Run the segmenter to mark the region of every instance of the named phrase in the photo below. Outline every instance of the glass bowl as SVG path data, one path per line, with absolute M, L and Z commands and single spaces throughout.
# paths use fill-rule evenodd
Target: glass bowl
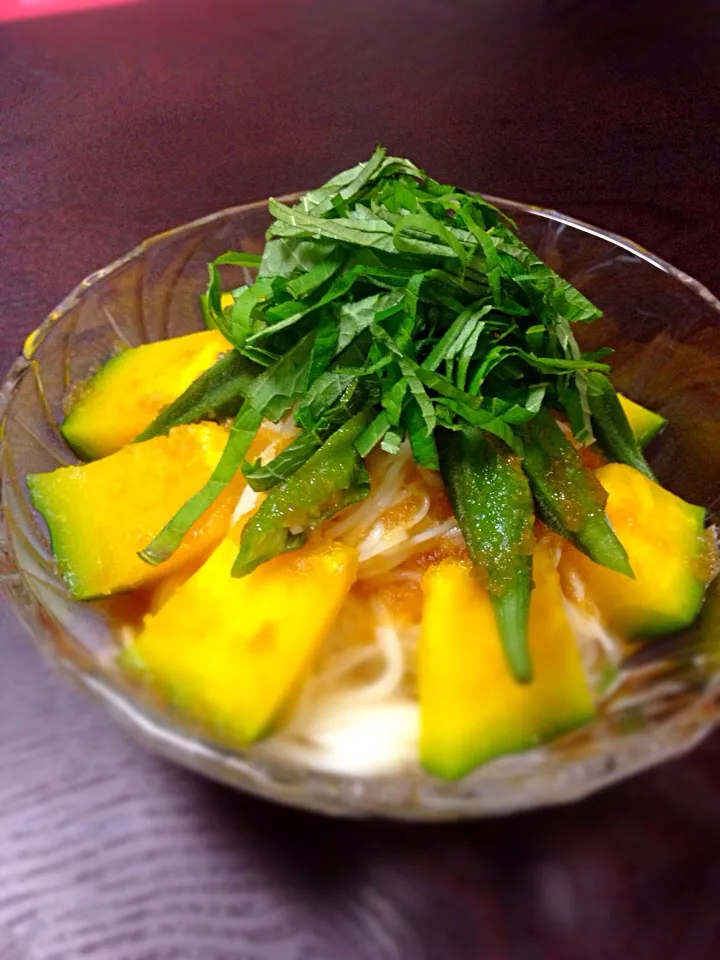
M 713 728 L 718 715 L 720 614 L 716 584 L 711 585 L 701 619 L 690 630 L 638 649 L 624 665 L 621 684 L 610 705 L 591 725 L 550 745 L 490 763 L 459 782 L 442 782 L 416 768 L 399 775 L 362 778 L 320 773 L 274 761 L 262 744 L 246 750 L 228 748 L 127 680 L 112 664 L 117 640 L 107 616 L 96 605 L 73 603 L 56 571 L 44 522 L 30 507 L 24 476 L 75 461 L 58 432 L 65 398 L 72 385 L 85 379 L 122 345 L 138 345 L 202 328 L 198 297 L 206 285 L 207 262 L 230 248 L 260 253 L 270 218 L 265 202 L 225 210 L 150 239 L 122 259 L 84 280 L 29 339 L 2 388 L 0 583 L 13 608 L 41 650 L 58 669 L 95 698 L 141 742 L 178 763 L 233 786 L 283 803 L 336 815 L 376 815 L 419 820 L 477 817 L 572 801 L 689 749 Z M 517 221 L 522 237 L 548 264 L 577 286 L 606 313 L 603 321 L 576 329 L 585 349 L 607 343 L 614 348 L 614 379 L 618 389 L 667 417 L 670 425 L 649 447 L 649 458 L 661 482 L 681 497 L 707 506 L 714 524 L 720 501 L 720 303 L 701 285 L 633 243 L 557 213 L 505 200 L 495 201 Z

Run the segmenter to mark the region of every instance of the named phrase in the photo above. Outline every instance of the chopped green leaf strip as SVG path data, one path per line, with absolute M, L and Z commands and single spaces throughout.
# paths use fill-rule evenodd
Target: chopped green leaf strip
M 351 376 L 333 371 L 327 371 L 315 381 L 303 398 L 295 413 L 295 422 L 307 429 L 314 429 L 327 409 L 333 406 L 353 383 L 355 378 Z
M 414 254 L 445 257 L 456 257 L 464 265 L 467 261 L 467 251 L 450 229 L 430 216 L 422 214 L 411 214 L 398 220 L 394 229 L 394 239 L 396 249 L 401 252 Z M 436 237 L 439 243 L 427 238 Z
M 325 283 L 342 267 L 346 256 L 338 250 L 334 255 L 329 255 L 303 274 L 287 282 L 286 291 L 297 300 L 308 296 Z
M 347 204 L 355 199 L 380 170 L 386 155 L 386 149 L 379 146 L 367 162 L 359 164 L 355 169 L 355 176 L 347 182 L 339 185 L 332 182 L 319 190 L 306 195 L 301 202 L 304 210 L 316 216 L 321 216 L 331 211 L 336 198 Z
M 259 267 L 262 257 L 259 255 L 243 251 L 229 251 L 224 254 L 216 258 L 213 262 L 216 266 L 226 264 L 244 266 L 255 268 Z
M 373 323 L 380 322 L 399 310 L 404 300 L 404 292 L 400 290 L 395 290 L 390 292 L 375 294 L 358 301 L 343 304 L 337 311 L 337 322 L 339 328 L 336 353 L 340 353 L 361 333 L 369 328 Z
M 299 467 L 303 465 L 322 444 L 322 440 L 317 433 L 302 431 L 281 453 L 264 465 L 259 459 L 254 463 L 244 462 L 242 467 L 243 473 L 250 487 L 257 492 L 264 492 L 290 477 Z
M 207 290 L 200 298 L 201 307 L 206 326 L 211 329 L 218 329 L 229 340 L 232 333 L 223 312 L 221 302 L 222 291 L 220 274 L 214 263 L 208 263 L 209 280 Z
M 423 381 L 416 372 L 420 368 L 407 358 L 401 357 L 398 362 L 408 388 L 414 399 L 424 420 L 426 437 L 431 437 L 437 422 L 433 403 L 427 393 Z
M 436 370 L 442 361 L 447 358 L 452 358 L 458 354 L 474 329 L 475 321 L 480 319 L 484 314 L 490 310 L 491 306 L 484 306 L 479 310 L 473 307 L 465 308 L 455 319 L 441 338 L 437 342 L 428 356 L 423 362 L 422 367 L 432 371 Z
M 403 405 L 408 387 L 408 380 L 402 376 L 399 369 L 396 364 L 398 371 L 397 379 L 393 381 L 389 378 L 386 379 L 381 401 L 389 422 L 392 426 L 396 427 L 399 425 L 403 410 Z
M 423 411 L 415 398 L 407 405 L 406 412 L 407 430 L 414 459 L 420 466 L 433 470 L 439 470 L 439 464 L 437 448 L 434 433 L 427 431 L 427 420 Z
M 336 253 L 337 245 L 331 241 L 304 240 L 279 238 L 267 240 L 258 272 L 258 278 L 282 278 L 289 279 L 311 270 L 315 266 Z
M 460 215 L 470 232 L 480 245 L 485 261 L 485 269 L 488 283 L 492 292 L 494 304 L 500 305 L 503 300 L 501 287 L 502 269 L 497 251 L 487 231 L 477 223 L 473 215 L 471 202 L 467 200 L 461 204 Z
M 304 388 L 309 389 L 327 369 L 336 352 L 339 330 L 337 322 L 332 313 L 324 312 L 319 319 L 310 359 L 308 366 Z
M 274 336 L 290 327 L 294 326 L 308 315 L 330 304 L 346 295 L 358 279 L 364 277 L 369 269 L 363 265 L 356 265 L 336 278 L 322 297 L 314 303 L 304 305 L 295 301 L 282 303 L 273 309 L 271 317 L 272 324 L 257 331 L 249 338 L 249 342 L 253 344 L 265 337 Z
M 224 311 L 225 316 L 229 318 L 229 337 L 235 346 L 242 347 L 253 328 L 253 313 L 258 305 L 269 300 L 273 293 L 271 283 L 267 280 L 258 279 L 252 286 L 243 288 L 234 293 L 234 301 L 232 306 Z
M 529 389 L 525 406 L 527 410 L 533 413 L 537 413 L 540 409 L 547 391 L 547 383 L 540 383 L 533 386 Z
M 380 446 L 382 450 L 394 455 L 398 453 L 404 436 L 404 431 L 397 427 L 390 427 L 382 438 Z
M 376 416 L 359 437 L 356 443 L 356 448 L 358 452 L 362 457 L 366 457 L 371 451 L 383 438 L 391 426 L 387 413 L 384 410 L 379 413 Z
M 251 407 L 264 417 L 276 422 L 286 414 L 301 394 L 307 374 L 306 367 L 311 355 L 315 334 L 313 330 L 299 341 L 271 367 L 264 371 L 253 383 L 248 391 L 247 400 Z
M 324 219 L 305 214 L 297 208 L 290 208 L 275 200 L 271 200 L 269 204 L 270 213 L 276 218 L 276 222 L 270 227 L 269 233 L 270 237 L 292 237 L 315 236 L 347 243 L 352 245 L 372 247 L 389 252 L 395 252 L 394 235 L 393 227 L 382 220 L 353 220 L 348 218 Z

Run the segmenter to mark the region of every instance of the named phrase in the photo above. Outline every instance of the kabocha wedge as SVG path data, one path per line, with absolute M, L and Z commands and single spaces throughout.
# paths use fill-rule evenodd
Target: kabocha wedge
M 577 643 L 567 620 L 552 546 L 539 542 L 533 554 L 533 578 L 535 582 L 530 609 L 529 644 L 535 666 L 535 676 L 530 684 L 516 684 L 499 647 L 499 634 L 490 594 L 482 587 L 467 561 L 448 560 L 430 569 L 423 580 L 424 605 L 418 669 L 421 722 L 420 760 L 431 773 L 453 780 L 497 756 L 529 749 L 586 723 L 595 715 L 594 700 L 583 669 Z
M 564 552 L 563 569 L 577 572 L 589 596 L 597 605 L 601 617 L 611 629 L 626 638 L 659 635 L 691 624 L 699 611 L 710 572 L 707 541 L 704 534 L 705 510 L 684 501 L 627 465 L 613 463 L 598 469 L 595 474 L 608 494 L 606 510 L 615 531 L 626 551 L 634 573 L 634 580 L 596 564 L 568 546 Z
M 274 559 L 243 579 L 232 578 L 231 570 L 237 549 L 237 539 L 227 538 L 189 580 L 177 590 L 157 615 L 148 617 L 138 637 L 123 654 L 123 662 L 133 670 L 147 675 L 172 699 L 223 736 L 236 743 L 248 744 L 268 734 L 277 714 L 301 682 L 328 633 L 356 576 L 357 552 L 339 543 L 312 544 L 294 553 Z
M 641 450 L 641 443 L 635 434 L 623 406 L 610 381 L 600 373 L 589 373 L 587 377 L 589 406 L 592 413 L 594 429 L 600 445 L 610 460 L 626 464 L 638 470 L 651 480 L 655 479 Z
M 622 395 L 618 394 L 618 398 L 624 411 L 636 440 L 641 447 L 645 446 L 652 439 L 656 436 L 666 423 L 665 418 Z
M 209 330 L 124 350 L 107 362 L 93 378 L 83 385 L 60 430 L 66 441 L 79 456 L 88 461 L 114 453 L 145 430 L 163 408 L 178 397 L 224 353 L 230 350 L 229 342 L 217 330 Z
M 228 436 L 227 430 L 217 424 L 178 426 L 166 436 L 128 446 L 114 454 L 94 462 L 27 477 L 32 502 L 46 520 L 59 567 L 72 595 L 78 599 L 89 599 L 127 590 L 167 575 L 206 555 L 227 532 L 233 508 L 243 484 L 241 477 L 188 532 L 171 560 L 157 568 L 144 563 L 136 554 L 192 492 L 209 477 L 220 458 Z

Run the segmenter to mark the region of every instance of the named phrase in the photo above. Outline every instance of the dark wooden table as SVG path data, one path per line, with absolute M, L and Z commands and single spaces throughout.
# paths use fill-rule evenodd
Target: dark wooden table
M 149 0 L 127 7 L 5 26 L 0 33 L 1 167 L 0 290 L 2 367 L 8 367 L 24 337 L 81 277 L 122 253 L 146 235 L 221 207 L 317 183 L 333 171 L 366 156 L 378 140 L 418 161 L 439 178 L 551 206 L 631 236 L 720 292 L 720 139 L 720 14 L 716 1 L 608 0 Z M 576 806 L 489 823 L 436 827 L 326 821 L 243 797 L 174 769 L 132 744 L 101 711 L 49 674 L 4 605 L 0 609 L 0 954 L 3 960 L 415 960 L 710 960 L 720 956 L 720 738 L 714 737 L 690 756 Z

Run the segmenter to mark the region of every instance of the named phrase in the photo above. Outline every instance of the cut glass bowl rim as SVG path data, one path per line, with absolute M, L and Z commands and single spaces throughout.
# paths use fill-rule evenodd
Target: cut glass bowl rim
M 16 568 L 2 504 L 0 508 L 0 588 L 17 616 L 45 657 L 80 689 L 102 703 L 113 718 L 149 749 L 187 768 L 244 791 L 291 806 L 327 814 L 354 817 L 377 816 L 419 821 L 450 820 L 497 815 L 576 801 L 657 764 L 687 753 L 715 727 L 720 709 L 720 672 L 709 675 L 706 689 L 673 721 L 671 729 L 616 738 L 623 748 L 621 759 L 615 754 L 567 759 L 541 778 L 540 789 L 527 795 L 519 788 L 508 795 L 508 786 L 517 778 L 534 779 L 533 768 L 516 769 L 532 756 L 547 751 L 544 747 L 495 761 L 452 785 L 422 774 L 424 778 L 445 788 L 436 795 L 398 775 L 363 777 L 295 769 L 281 762 L 260 760 L 250 751 L 226 747 L 196 731 L 179 728 L 174 717 L 148 707 L 129 696 L 107 676 L 83 668 L 31 625 L 23 609 L 27 602 L 14 587 L 23 570 Z M 208 224 L 267 207 L 268 199 L 230 206 L 148 237 L 121 257 L 87 275 L 25 340 L 24 346 L 0 387 L 0 421 L 4 424 L 16 384 L 30 365 L 33 352 L 85 292 L 156 245 Z M 720 315 L 720 302 L 706 286 L 630 239 L 554 210 L 518 201 L 485 195 L 486 199 L 506 210 L 531 214 L 570 227 L 620 247 L 677 279 L 710 305 Z M 303 190 L 276 198 L 284 203 L 295 202 Z M 495 770 L 499 776 L 486 778 L 483 773 Z M 689 729 L 678 737 L 676 727 Z

